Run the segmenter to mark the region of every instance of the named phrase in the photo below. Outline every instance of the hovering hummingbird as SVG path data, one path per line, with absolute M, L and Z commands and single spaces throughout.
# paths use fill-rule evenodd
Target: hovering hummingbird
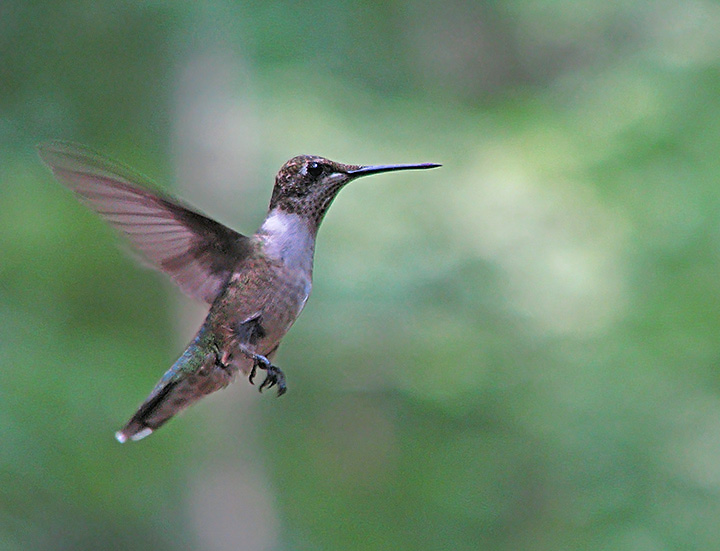
M 372 166 L 346 165 L 317 156 L 301 155 L 287 161 L 277 174 L 266 219 L 252 237 L 245 236 L 211 219 L 159 189 L 137 173 L 80 145 L 56 141 L 39 145 L 40 156 L 58 179 L 134 244 L 152 266 L 168 274 L 185 293 L 210 305 L 209 313 L 196 335 L 180 357 L 164 375 L 130 420 L 115 436 L 120 443 L 146 437 L 176 414 L 204 396 L 227 386 L 239 371 L 246 374 L 252 384 L 258 370 L 266 371 L 259 390 L 277 385 L 278 396 L 286 392 L 284 373 L 271 362 L 280 342 L 301 312 L 311 291 L 314 250 L 317 231 L 330 204 L 344 186 L 358 177 L 392 171 L 440 167 L 434 163 Z

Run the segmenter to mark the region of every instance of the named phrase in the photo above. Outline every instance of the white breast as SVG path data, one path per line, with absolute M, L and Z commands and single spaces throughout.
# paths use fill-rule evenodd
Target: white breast
M 275 209 L 266 219 L 258 232 L 264 242 L 264 252 L 268 257 L 279 260 L 288 268 L 302 270 L 310 276 L 312 272 L 315 238 L 306 220 L 298 215 Z

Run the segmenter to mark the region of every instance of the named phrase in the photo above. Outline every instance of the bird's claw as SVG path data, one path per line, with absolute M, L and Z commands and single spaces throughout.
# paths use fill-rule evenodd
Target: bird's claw
M 266 377 L 260 385 L 258 390 L 261 392 L 266 388 L 270 388 L 277 385 L 278 389 L 278 396 L 283 395 L 287 390 L 285 381 L 285 377 L 282 371 L 278 367 L 274 365 L 266 358 L 260 355 L 254 355 L 253 360 L 253 365 L 249 375 L 249 382 L 254 385 L 254 378 L 258 368 L 262 369 L 266 371 Z
M 219 350 L 215 350 L 215 360 L 214 365 L 219 368 L 229 372 L 230 368 L 229 362 L 231 356 L 226 353 L 221 354 Z
M 266 377 L 259 388 L 260 393 L 265 388 L 270 388 L 277 385 L 277 390 L 278 396 L 283 395 L 286 391 L 285 377 L 282 371 L 272 364 L 266 369 Z

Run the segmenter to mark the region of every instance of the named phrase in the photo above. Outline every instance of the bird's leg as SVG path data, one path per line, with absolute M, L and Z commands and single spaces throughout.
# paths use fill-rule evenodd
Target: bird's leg
M 213 344 L 212 349 L 215 355 L 215 366 L 227 371 L 230 366 L 230 362 L 232 355 L 227 349 L 223 351 L 219 348 L 217 344 Z
M 262 369 L 266 371 L 266 377 L 259 387 L 260 393 L 265 388 L 270 388 L 276 385 L 278 386 L 278 397 L 285 393 L 287 389 L 283 372 L 269 361 L 267 357 L 250 351 L 245 345 L 238 344 L 237 349 L 249 358 L 253 360 L 253 364 L 249 376 L 249 382 L 252 384 L 258 368 Z

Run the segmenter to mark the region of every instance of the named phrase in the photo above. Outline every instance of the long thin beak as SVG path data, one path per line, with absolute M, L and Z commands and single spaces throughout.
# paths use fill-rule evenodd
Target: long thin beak
M 356 177 L 392 171 L 422 169 L 429 169 L 442 166 L 440 164 L 432 163 L 423 163 L 421 164 L 408 164 L 386 165 L 365 166 L 348 172 L 349 175 Z

